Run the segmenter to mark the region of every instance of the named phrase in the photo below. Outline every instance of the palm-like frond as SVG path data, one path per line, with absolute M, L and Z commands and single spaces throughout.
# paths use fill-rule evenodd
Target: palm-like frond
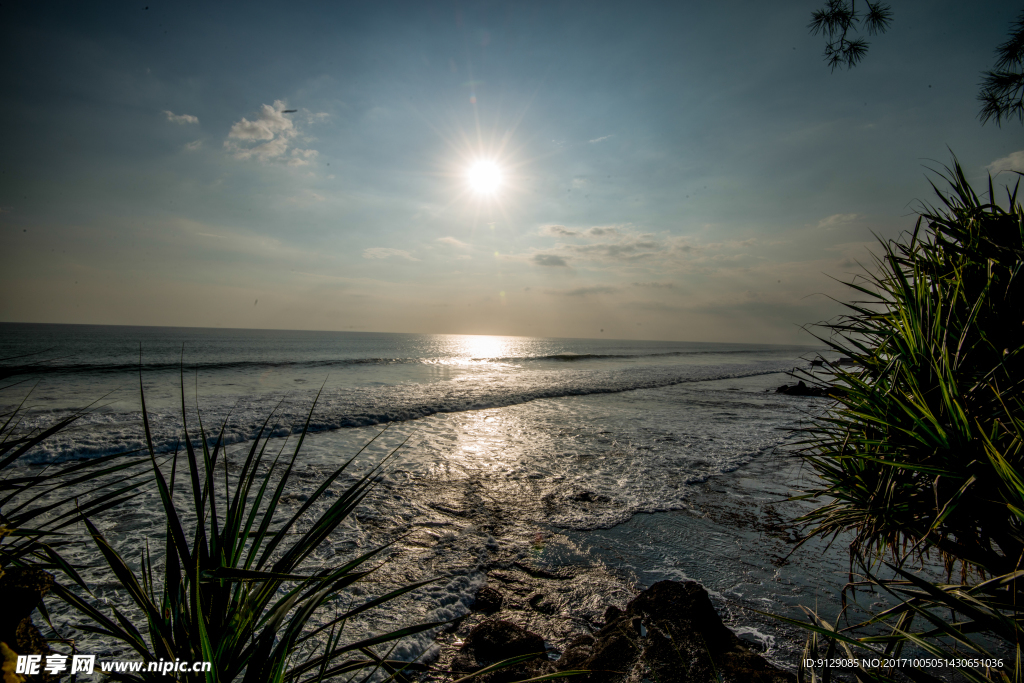
M 950 191 L 937 193 L 942 207 L 924 207 L 912 235 L 885 243 L 865 281 L 849 284 L 863 299 L 847 304 L 848 314 L 825 326 L 829 334 L 818 337 L 833 350 L 854 360 L 853 370 L 834 366 L 836 380 L 843 388 L 834 407 L 803 429 L 800 454 L 818 474 L 821 484 L 798 498 L 828 501 L 799 520 L 812 526 L 812 534 L 834 537 L 852 531 L 851 564 L 855 557 L 869 584 L 890 591 L 898 606 L 850 629 L 891 626 L 891 635 L 854 638 L 861 646 L 893 648 L 911 644 L 938 656 L 949 642 L 973 652 L 986 653 L 979 632 L 1017 654 L 1024 639 L 1024 581 L 1024 354 L 1024 213 L 1015 188 L 1008 192 L 1008 209 L 996 204 L 990 180 L 987 202 L 970 187 L 956 159 L 944 175 Z M 931 584 L 906 571 L 907 559 L 939 556 L 950 575 L 959 570 L 960 583 Z M 888 555 L 898 579 L 884 580 L 873 577 L 870 566 Z M 966 680 L 1001 680 L 1001 673 L 964 669 Z
M 187 674 L 183 680 L 255 683 L 318 680 L 325 676 L 381 667 L 398 671 L 410 665 L 383 659 L 370 648 L 439 626 L 435 622 L 414 625 L 355 642 L 342 642 L 341 633 L 348 619 L 423 586 L 427 581 L 413 583 L 345 610 L 317 629 L 307 626 L 314 614 L 336 594 L 372 573 L 366 564 L 387 548 L 378 548 L 337 566 L 308 573 L 302 570 L 304 561 L 356 508 L 380 478 L 383 461 L 348 487 L 301 532 L 296 525 L 341 477 L 362 450 L 328 475 L 292 516 L 279 520 L 279 505 L 298 457 L 316 404 L 315 399 L 291 454 L 270 452 L 269 415 L 250 446 L 235 482 L 230 482 L 225 464 L 223 489 L 218 490 L 215 471 L 227 454 L 220 435 L 211 439 L 199 419 L 196 444 L 190 436 L 182 388 L 183 447 L 172 455 L 172 474 L 182 465 L 184 481 L 167 480 L 153 448 L 143 391 L 139 388 L 152 476 L 159 493 L 166 524 L 164 566 L 159 573 L 147 549 L 136 572 L 90 521 L 86 523 L 100 553 L 133 607 L 144 615 L 145 623 L 136 623 L 115 606 L 112 620 L 104 611 L 60 585 L 61 595 L 92 622 L 83 627 L 128 645 L 147 663 L 161 660 L 203 660 L 213 662 L 213 674 Z M 289 668 L 294 651 L 329 631 L 326 645 L 303 662 Z M 188 505 L 180 506 L 173 492 L 186 485 Z M 160 675 L 143 673 L 124 680 L 164 679 Z
M 29 566 L 63 573 L 84 588 L 85 584 L 74 567 L 61 554 L 60 549 L 70 543 L 80 542 L 70 528 L 88 515 L 95 516 L 127 501 L 137 494 L 140 480 L 146 473 L 142 466 L 147 460 L 138 450 L 94 458 L 15 469 L 23 458 L 49 439 L 73 427 L 93 406 L 72 413 L 41 429 L 25 429 L 22 424 L 31 390 L 15 407 L 0 415 L 0 566 Z M 33 370 L 33 364 L 13 370 L 9 367 L 0 368 L 0 379 L 7 379 Z M 16 382 L 3 387 L 8 390 L 22 382 Z
M 978 98 L 983 104 L 979 116 L 983 124 L 993 119 L 999 126 L 1004 119 L 1018 118 L 1024 124 L 1024 11 L 1011 26 L 1009 39 L 996 49 L 996 62 L 993 71 L 985 72 Z

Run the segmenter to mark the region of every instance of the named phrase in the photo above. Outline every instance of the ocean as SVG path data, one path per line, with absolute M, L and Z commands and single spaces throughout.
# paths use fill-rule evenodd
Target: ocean
M 20 324 L 0 323 L 0 362 L 20 383 L 8 380 L 0 398 L 6 410 L 22 402 L 23 429 L 40 428 L 75 411 L 86 411 L 74 426 L 35 448 L 18 467 L 38 468 L 55 461 L 95 457 L 144 446 L 139 387 L 144 391 L 155 444 L 161 453 L 171 453 L 181 434 L 181 403 L 198 407 L 208 430 L 220 432 L 238 459 L 269 413 L 275 438 L 294 438 L 313 408 L 293 490 L 281 505 L 298 506 L 324 475 L 386 428 L 356 462 L 368 469 L 394 449 L 384 482 L 367 498 L 362 509 L 319 548 L 313 562 L 326 566 L 374 545 L 402 538 L 395 550 L 401 557 L 376 573 L 381 586 L 434 576 L 440 580 L 393 606 L 378 610 L 357 628 L 368 633 L 410 621 L 464 616 L 492 569 L 522 564 L 575 573 L 577 580 L 553 611 L 564 618 L 562 627 L 536 623 L 556 652 L 563 639 L 594 626 L 608 604 L 622 605 L 637 591 L 663 578 L 703 582 L 729 626 L 778 665 L 793 668 L 804 635 L 760 613 L 767 612 L 802 618 L 801 605 L 835 610 L 848 565 L 842 544 L 809 543 L 790 555 L 799 537 L 788 522 L 807 505 L 784 502 L 809 476 L 785 450 L 795 441 L 791 430 L 825 407 L 827 400 L 774 394 L 795 367 L 804 368 L 825 349 L 815 346 L 370 333 Z M 128 553 L 161 545 L 163 530 L 154 493 L 134 500 L 130 508 L 95 520 L 105 534 Z M 432 634 L 410 638 L 394 653 L 410 658 L 438 651 Z M 122 602 L 114 587 L 102 582 L 87 544 L 76 553 L 93 568 L 102 599 Z M 81 632 L 82 647 L 108 647 Z M 56 603 L 50 611 L 57 622 L 66 612 Z

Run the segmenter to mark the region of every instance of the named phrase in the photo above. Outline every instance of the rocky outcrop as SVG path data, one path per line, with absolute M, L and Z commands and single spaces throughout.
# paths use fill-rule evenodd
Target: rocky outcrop
M 705 683 L 721 679 L 724 683 L 795 683 L 795 676 L 773 666 L 762 657 L 748 649 L 721 621 L 703 587 L 694 582 L 661 581 L 637 596 L 622 610 L 612 606 L 607 609 L 603 626 L 593 635 L 581 635 L 570 642 L 558 660 L 553 662 L 543 657 L 483 676 L 479 680 L 495 683 L 518 680 L 560 671 L 589 670 L 590 674 L 574 676 L 573 681 L 592 683 L 618 683 L 647 680 L 663 683 Z M 544 651 L 544 641 L 540 636 L 506 621 L 491 619 L 475 626 L 452 662 L 452 669 L 458 672 L 471 672 L 511 657 Z
M 661 581 L 631 600 L 624 611 L 613 607 L 608 609 L 605 626 L 594 636 L 582 636 L 569 646 L 555 665 L 556 671 L 588 670 L 592 673 L 574 680 L 598 683 L 648 679 L 665 683 L 701 683 L 718 680 L 716 673 L 725 683 L 795 683 L 794 677 L 768 663 L 764 658 L 748 649 L 720 620 L 703 587 L 694 582 Z
M 492 614 L 500 610 L 504 602 L 504 597 L 501 592 L 494 588 L 486 585 L 480 589 L 475 597 L 472 610 L 488 614 Z
M 837 397 L 842 394 L 842 390 L 836 387 L 826 386 L 808 386 L 804 381 L 799 381 L 793 385 L 783 385 L 777 388 L 775 392 L 788 395 L 795 396 L 832 397 Z
M 484 622 L 475 627 L 452 662 L 453 670 L 465 673 L 471 673 L 504 660 L 524 655 L 545 653 L 545 643 L 542 637 L 507 621 L 493 619 Z M 517 665 L 503 668 L 491 674 L 479 676 L 478 680 L 494 683 L 523 680 L 537 675 L 540 663 L 535 659 Z

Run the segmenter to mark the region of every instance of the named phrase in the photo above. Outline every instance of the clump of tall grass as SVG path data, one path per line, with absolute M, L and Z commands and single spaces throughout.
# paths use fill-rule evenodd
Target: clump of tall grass
M 378 548 L 330 567 L 307 571 L 303 563 L 356 508 L 378 480 L 381 464 L 338 493 L 320 514 L 312 519 L 311 506 L 324 500 L 359 453 L 328 474 L 294 513 L 280 516 L 280 505 L 305 437 L 316 399 L 291 452 L 272 449 L 269 415 L 238 466 L 238 475 L 231 477 L 221 436 L 208 435 L 199 419 L 197 439 L 193 443 L 182 389 L 183 446 L 170 457 L 170 477 L 158 461 L 140 386 L 140 398 L 152 478 L 158 492 L 166 530 L 162 561 L 154 561 L 148 548 L 138 550 L 141 556 L 137 571 L 87 517 L 84 522 L 111 576 L 130 603 L 132 610 L 99 605 L 58 583 L 53 591 L 89 620 L 79 627 L 130 647 L 145 662 L 212 661 L 212 674 L 176 673 L 182 681 L 238 681 L 242 683 L 308 682 L 381 670 L 393 677 L 419 665 L 390 660 L 374 648 L 438 626 L 435 622 L 399 628 L 387 633 L 354 641 L 344 637 L 348 620 L 430 582 L 420 581 L 335 612 L 323 623 L 315 627 L 310 623 L 317 611 L 340 604 L 332 601 L 344 590 L 372 573 L 371 561 L 387 548 Z M 113 674 L 117 680 L 166 680 L 163 673 Z
M 340 491 L 333 489 L 366 446 L 329 474 L 291 515 L 278 514 L 320 394 L 314 401 L 293 447 L 285 453 L 286 439 L 274 453 L 270 413 L 241 461 L 228 462 L 223 425 L 216 437 L 205 430 L 196 407 L 197 435 L 190 432 L 182 378 L 182 442 L 170 456 L 157 457 L 140 378 L 140 398 L 146 447 L 137 451 L 25 469 L 26 476 L 13 476 L 13 464 L 47 439 L 69 428 L 88 411 L 77 411 L 40 430 L 23 429 L 24 402 L 0 414 L 0 570 L 13 566 L 55 571 L 58 575 L 50 592 L 86 619 L 76 627 L 134 651 L 145 664 L 141 672 L 109 672 L 110 679 L 128 681 L 167 681 L 165 662 L 211 662 L 211 671 L 169 673 L 175 681 L 259 683 L 314 683 L 325 680 L 408 680 L 431 670 L 423 664 L 388 657 L 402 638 L 445 625 L 433 622 L 398 627 L 386 633 L 352 639 L 346 627 L 352 619 L 431 582 L 420 580 L 358 603 L 338 600 L 347 588 L 371 575 L 388 545 L 311 572 L 305 562 L 353 512 L 380 479 L 384 460 Z M 92 520 L 154 488 L 158 492 L 165 530 L 163 556 L 154 559 L 147 544 L 134 567 L 105 537 Z M 125 598 L 118 604 L 97 601 L 90 585 L 60 553 L 61 546 L 89 542 L 95 548 L 104 580 Z M 461 680 L 489 673 L 543 653 L 502 661 Z M 1 656 L 6 672 L 17 653 L 7 648 Z M 561 672 L 533 679 L 538 681 L 579 673 Z M 316 516 L 313 508 L 329 499 L 333 501 Z M 48 623 L 51 618 L 41 602 L 39 608 Z M 11 377 L 0 367 L 0 383 Z
M 954 651 L 985 655 L 991 644 L 1014 653 L 1002 670 L 966 665 L 957 669 L 968 681 L 1021 680 L 1021 644 L 1024 639 L 1024 275 L 1024 211 L 1017 198 L 1017 185 L 1006 189 L 1006 207 L 999 205 L 989 177 L 987 200 L 973 191 L 956 159 L 940 176 L 947 185 L 944 191 L 932 184 L 941 204 L 922 208 L 913 232 L 893 241 L 881 241 L 882 252 L 865 278 L 846 283 L 861 296 L 838 321 L 825 325 L 828 334 L 818 337 L 833 350 L 854 360 L 853 366 L 835 366 L 837 383 L 845 387 L 833 407 L 802 430 L 801 455 L 820 477 L 820 485 L 797 498 L 826 501 L 799 521 L 811 524 L 813 534 L 830 537 L 852 532 L 851 559 L 864 573 L 860 584 L 887 591 L 896 598 L 895 606 L 861 624 L 839 629 L 814 617 L 812 628 L 834 653 L 837 647 L 886 655 L 898 654 L 909 643 L 937 657 L 953 657 Z M 943 562 L 948 579 L 943 584 L 922 579 L 912 567 L 929 556 Z M 863 680 L 887 680 L 896 672 L 884 667 L 859 672 Z M 878 578 L 884 562 L 892 579 Z M 878 635 L 862 636 L 868 626 Z M 914 680 L 929 680 L 919 671 Z
M 88 412 L 89 408 L 76 411 L 42 428 L 25 429 L 26 403 L 32 394 L 29 390 L 17 405 L 0 410 L 0 573 L 7 567 L 25 567 L 62 572 L 85 589 L 85 583 L 73 566 L 61 554 L 60 550 L 76 540 L 75 527 L 86 516 L 96 516 L 128 501 L 138 493 L 140 481 L 147 472 L 141 467 L 146 461 L 137 451 L 120 453 L 79 461 L 52 463 L 35 468 L 15 469 L 25 456 L 49 438 L 70 428 Z M 0 393 L 25 384 L 25 380 L 16 378 L 19 372 L 0 367 Z

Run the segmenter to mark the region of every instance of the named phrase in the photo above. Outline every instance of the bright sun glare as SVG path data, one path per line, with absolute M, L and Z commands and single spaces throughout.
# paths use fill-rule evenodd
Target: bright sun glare
M 468 180 L 471 187 L 474 191 L 480 194 L 492 194 L 497 191 L 502 181 L 502 176 L 497 164 L 491 161 L 478 161 L 470 167 L 467 173 Z

